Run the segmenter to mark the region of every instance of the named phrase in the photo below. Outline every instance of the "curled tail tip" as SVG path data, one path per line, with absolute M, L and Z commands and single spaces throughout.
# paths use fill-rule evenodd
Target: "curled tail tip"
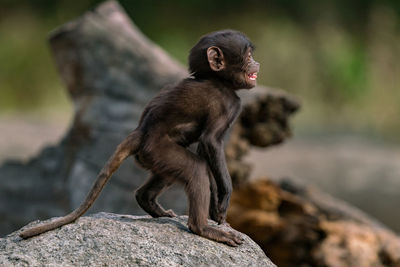
M 26 229 L 22 231 L 19 235 L 21 238 L 26 239 L 30 238 L 55 229 L 60 227 L 73 221 L 68 217 L 62 217 L 60 218 L 50 222 L 44 223 L 39 224 Z
M 24 239 L 27 239 L 41 234 L 54 229 L 57 228 L 52 225 L 45 224 L 43 225 L 39 225 L 28 228 L 19 233 L 19 236 Z
M 20 233 L 19 236 L 20 237 L 25 240 L 30 238 L 31 237 L 33 236 L 29 235 L 28 235 L 24 233 Z
M 24 239 L 27 239 L 36 235 L 38 234 L 31 231 L 33 230 L 30 228 L 28 229 L 27 229 L 23 231 L 20 233 L 19 234 L 20 237 Z

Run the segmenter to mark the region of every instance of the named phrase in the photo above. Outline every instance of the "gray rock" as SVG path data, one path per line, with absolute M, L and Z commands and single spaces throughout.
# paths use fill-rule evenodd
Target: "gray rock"
M 200 237 L 189 232 L 186 224 L 187 220 L 186 216 L 174 218 L 152 218 L 145 216 L 120 215 L 108 213 L 98 213 L 89 217 L 81 217 L 76 222 L 27 240 L 21 239 L 18 235 L 19 230 L 0 240 L 0 266 L 242 266 L 276 266 L 265 255 L 259 246 L 248 237 L 244 235 L 245 243 L 235 248 Z

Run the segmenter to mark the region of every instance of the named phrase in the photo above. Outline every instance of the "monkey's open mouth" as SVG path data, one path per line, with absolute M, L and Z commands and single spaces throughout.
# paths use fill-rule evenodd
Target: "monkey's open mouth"
M 248 76 L 250 80 L 255 81 L 257 78 L 257 73 L 255 72 L 256 73 L 252 73 L 248 74 Z

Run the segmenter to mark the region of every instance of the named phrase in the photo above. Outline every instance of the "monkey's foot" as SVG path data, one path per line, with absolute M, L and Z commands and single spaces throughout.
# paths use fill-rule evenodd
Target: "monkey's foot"
M 162 217 L 176 217 L 177 215 L 171 209 L 167 210 L 164 210 L 157 202 L 153 200 L 154 201 L 145 200 L 145 201 L 139 196 L 141 195 L 137 195 L 137 200 L 140 207 L 144 210 L 150 215 L 155 218 Z
M 151 216 L 155 218 L 162 217 L 177 217 L 173 210 L 169 209 L 170 210 L 165 210 L 161 208 L 160 209 L 154 210 L 153 210 L 150 212 L 148 212 Z
M 224 221 L 223 223 L 219 224 L 219 225 L 229 228 L 229 232 L 231 232 L 235 234 L 237 236 L 241 238 L 243 239 L 241 240 L 244 240 L 243 236 L 245 235 L 241 232 L 233 228 L 228 222 Z
M 210 226 L 206 226 L 200 230 L 195 227 L 190 227 L 189 225 L 190 230 L 196 234 L 197 234 L 208 239 L 223 243 L 224 243 L 231 246 L 236 247 L 240 245 L 244 242 L 244 239 L 238 234 L 232 231 L 226 231 Z
M 177 215 L 173 210 L 169 209 L 170 210 L 166 210 L 165 213 L 164 217 L 177 217 Z

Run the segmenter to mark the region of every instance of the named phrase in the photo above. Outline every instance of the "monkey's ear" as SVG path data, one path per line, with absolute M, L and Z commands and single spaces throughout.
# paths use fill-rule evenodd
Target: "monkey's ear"
M 225 62 L 223 54 L 221 49 L 215 46 L 212 46 L 207 49 L 207 56 L 210 67 L 213 71 L 220 71 L 224 69 L 225 69 Z

